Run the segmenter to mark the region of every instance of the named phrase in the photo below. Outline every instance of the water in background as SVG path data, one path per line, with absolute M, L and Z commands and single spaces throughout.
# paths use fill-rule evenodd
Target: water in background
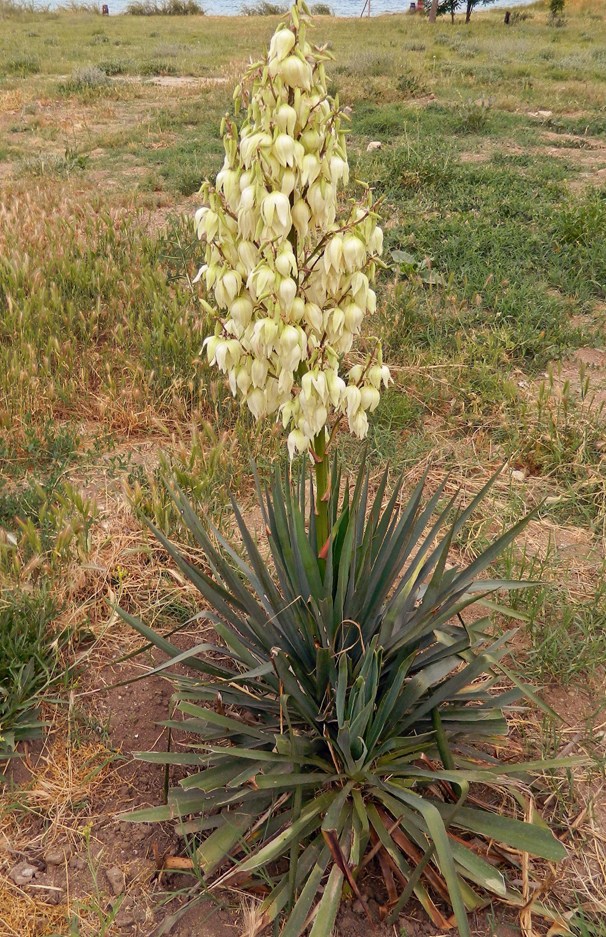
M 254 5 L 254 0 L 201 0 L 203 8 L 208 15 L 239 15 L 246 4 Z M 371 12 L 373 16 L 388 13 L 403 13 L 408 11 L 411 0 L 371 0 Z M 359 17 L 364 4 L 364 0 L 328 0 L 328 4 L 336 16 L 353 17 Z M 109 4 L 110 16 L 123 12 L 130 0 L 103 0 Z M 531 0 L 498 0 L 486 8 L 499 7 L 504 8 L 523 5 Z M 50 6 L 60 6 L 63 0 L 50 0 Z M 477 5 L 474 15 L 485 8 Z M 282 5 L 287 6 L 287 0 Z

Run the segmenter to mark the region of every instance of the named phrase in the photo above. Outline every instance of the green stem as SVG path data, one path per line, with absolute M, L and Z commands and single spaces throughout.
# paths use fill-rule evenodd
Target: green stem
M 436 741 L 441 760 L 445 769 L 450 770 L 455 770 L 456 766 L 454 761 L 442 723 L 438 707 L 435 707 L 431 712 L 432 722 L 436 737 Z
M 315 460 L 316 495 L 316 540 L 318 555 L 324 546 L 329 536 L 328 507 L 328 460 L 326 452 L 326 435 L 323 428 L 314 440 L 313 449 Z

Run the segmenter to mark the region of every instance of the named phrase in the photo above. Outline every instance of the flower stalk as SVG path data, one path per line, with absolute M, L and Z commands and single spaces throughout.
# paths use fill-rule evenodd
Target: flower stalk
M 331 57 L 324 47 L 314 46 L 306 39 L 311 22 L 305 0 L 297 0 L 290 12 L 290 23 L 278 25 L 264 60 L 252 67 L 234 95 L 235 110 L 245 110 L 245 119 L 239 128 L 228 118 L 222 123 L 225 161 L 215 181 L 201 186 L 204 204 L 196 214 L 196 231 L 205 244 L 205 259 L 197 278 L 205 287 L 204 309 L 215 318 L 215 331 L 204 343 L 209 362 L 227 375 L 232 394 L 242 400 L 256 419 L 274 415 L 288 432 L 288 455 L 308 454 L 316 469 L 319 551 L 327 543 L 328 525 L 326 448 L 338 424 L 346 422 L 351 433 L 363 439 L 368 431 L 368 415 L 378 406 L 381 388 L 390 383 L 389 369 L 382 364 L 380 346 L 363 363 L 348 367 L 347 358 L 363 328 L 364 318 L 375 311 L 376 297 L 372 287 L 383 244 L 376 207 L 369 190 L 361 200 L 340 201 L 339 193 L 350 179 L 340 102 L 328 94 L 325 64 Z
M 313 453 L 316 488 L 316 543 L 318 555 L 323 564 L 324 560 L 323 553 L 330 534 L 328 508 L 329 480 L 327 446 L 326 433 L 324 429 L 313 440 Z

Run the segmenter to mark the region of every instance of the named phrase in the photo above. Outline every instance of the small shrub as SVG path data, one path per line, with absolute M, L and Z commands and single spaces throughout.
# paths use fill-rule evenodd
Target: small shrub
M 279 4 L 273 3 L 268 0 L 258 0 L 258 2 L 250 6 L 246 5 L 241 8 L 242 15 L 251 16 L 276 16 L 286 14 L 286 7 Z
M 40 5 L 34 0 L 0 0 L 0 18 L 20 16 L 24 14 L 39 13 L 46 13 L 50 12 L 50 8 L 46 5 Z
M 67 12 L 71 14 L 101 15 L 101 5 L 94 2 L 86 2 L 86 0 L 66 0 L 57 8 L 62 12 Z
M 52 625 L 57 613 L 55 602 L 45 591 L 31 593 L 19 592 L 5 593 L 0 601 L 0 760 L 10 757 L 18 742 L 36 736 L 42 725 L 39 719 L 38 707 L 41 694 L 59 674 L 59 644 L 52 632 Z
M 426 93 L 426 88 L 419 76 L 413 73 L 402 74 L 397 80 L 396 85 L 397 89 L 408 96 L 414 97 L 418 95 Z
M 127 6 L 125 11 L 128 15 L 141 16 L 173 16 L 204 15 L 205 11 L 197 0 L 132 0 Z
M 487 129 L 489 122 L 489 105 L 486 101 L 467 103 L 460 107 L 456 116 L 453 129 L 455 133 L 466 134 L 476 134 L 483 133 Z
M 111 77 L 125 74 L 129 69 L 128 62 L 116 60 L 118 61 L 105 61 L 99 62 L 98 67 L 107 76 Z
M 104 33 L 98 32 L 93 34 L 90 44 L 94 45 L 101 44 L 109 44 L 110 40 L 109 36 Z
M 510 20 L 510 24 L 514 25 L 523 22 L 534 19 L 534 14 L 525 10 L 520 11 L 514 11 L 511 16 Z
M 85 169 L 89 160 L 89 156 L 67 147 L 64 154 L 51 154 L 43 152 L 24 158 L 20 164 L 21 172 L 36 177 L 41 177 L 49 175 L 64 176 L 69 176 L 75 171 L 81 171 Z
M 550 20 L 553 21 L 561 17 L 562 17 L 564 9 L 565 4 L 565 0 L 549 0 L 549 8 Z
M 177 68 L 173 63 L 167 62 L 157 61 L 155 62 L 150 62 L 142 63 L 140 69 L 140 74 L 143 76 L 171 76 L 177 74 Z
M 20 77 L 26 77 L 26 76 L 39 73 L 40 67 L 38 60 L 31 56 L 24 55 L 6 60 L 2 69 L 5 75 L 14 75 Z
M 59 92 L 65 94 L 88 92 L 97 92 L 102 89 L 106 89 L 111 84 L 111 80 L 105 72 L 97 66 L 88 66 L 74 70 L 70 79 L 59 85 Z
M 311 6 L 310 10 L 312 15 L 325 16 L 332 16 L 334 15 L 333 11 L 329 5 L 324 3 L 316 3 Z

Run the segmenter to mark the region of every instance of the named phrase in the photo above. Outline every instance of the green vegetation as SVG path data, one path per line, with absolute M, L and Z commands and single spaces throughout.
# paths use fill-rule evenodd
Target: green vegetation
M 276 23 L 258 16 L 228 22 L 207 16 L 147 18 L 33 13 L 9 0 L 0 0 L 0 566 L 2 622 L 28 622 L 41 662 L 30 691 L 33 702 L 56 667 L 55 640 L 67 608 L 70 622 L 103 635 L 110 619 L 105 600 L 110 590 L 131 613 L 167 631 L 195 614 L 195 603 L 157 561 L 161 555 L 126 506 L 123 485 L 161 531 L 175 535 L 194 555 L 196 547 L 162 481 L 173 469 L 197 512 L 224 517 L 228 491 L 237 488 L 246 507 L 251 485 L 248 458 L 256 457 L 262 477 L 281 454 L 276 430 L 254 426 L 197 354 L 209 327 L 192 284 L 201 256 L 190 226 L 200 180 L 218 171 L 223 157 L 218 129 L 237 77 L 266 42 Z M 382 336 L 395 381 L 373 416 L 366 459 L 374 473 L 388 462 L 403 474 L 408 492 L 425 466 L 435 487 L 450 471 L 470 495 L 508 458 L 516 478 L 506 471 L 488 496 L 485 516 L 461 532 L 455 546 L 460 559 L 472 560 L 507 525 L 538 504 L 538 517 L 496 568 L 500 576 L 541 578 L 542 588 L 515 595 L 516 609 L 530 619 L 518 632 L 516 656 L 536 681 L 601 686 L 606 658 L 604 626 L 606 247 L 605 7 L 570 0 L 564 28 L 550 25 L 547 7 L 537 7 L 506 29 L 500 11 L 474 14 L 469 29 L 405 16 L 382 19 L 317 21 L 317 41 L 329 41 L 338 61 L 327 69 L 342 104 L 352 108 L 349 144 L 353 178 L 367 179 L 381 197 L 387 248 L 373 330 Z M 39 718 L 26 702 L 3 723 L 4 735 Z M 342 454 L 349 467 L 360 457 L 360 444 L 343 440 Z M 579 917 L 588 934 L 599 933 L 590 907 Z M 15 686 L 29 686 L 29 675 L 11 662 Z M 176 611 L 160 611 L 169 598 Z
M 179 16 L 204 15 L 204 10 L 197 0 L 158 0 L 131 0 L 126 9 L 127 14 L 135 16 Z
M 502 662 L 511 633 L 492 638 L 489 616 L 466 622 L 467 608 L 483 605 L 487 595 L 529 584 L 481 577 L 527 523 L 524 519 L 493 542 L 466 567 L 446 566 L 455 537 L 481 505 L 490 484 L 453 520 L 448 520 L 458 495 L 440 505 L 446 482 L 423 505 L 424 478 L 401 506 L 401 482 L 386 498 L 387 470 L 369 498 L 370 475 L 362 467 L 353 486 L 345 485 L 334 462 L 328 502 L 330 539 L 326 557 L 319 559 L 315 535 L 318 518 L 312 497 L 306 504 L 307 470 L 304 465 L 294 487 L 275 472 L 270 491 L 257 493 L 271 552 L 270 568 L 238 509 L 234 508 L 244 554 L 202 523 L 178 490 L 174 501 L 212 572 L 190 562 L 157 528 L 151 528 L 182 574 L 196 589 L 227 652 L 220 662 L 209 657 L 217 648 L 208 642 L 185 652 L 123 609 L 121 617 L 170 658 L 157 669 L 164 672 L 172 660 L 197 672 L 194 679 L 173 674 L 179 711 L 187 718 L 170 724 L 192 733 L 198 752 L 141 754 L 142 760 L 188 766 L 193 771 L 170 792 L 168 806 L 137 811 L 127 817 L 136 822 L 179 818 L 180 833 L 193 836 L 192 847 L 207 888 L 216 876 L 222 885 L 248 877 L 272 884 L 258 911 L 255 932 L 285 916 L 283 934 L 298 937 L 306 930 L 311 910 L 317 905 L 311 936 L 331 934 L 345 889 L 350 888 L 372 918 L 357 881 L 364 866 L 374 856 L 388 884 L 388 923 L 394 922 L 413 894 L 437 927 L 447 920 L 434 902 L 439 897 L 450 902 L 461 937 L 471 937 L 467 914 L 484 903 L 474 885 L 519 908 L 524 896 L 509 887 L 502 870 L 484 861 L 465 837 L 469 832 L 557 862 L 566 850 L 544 826 L 494 813 L 485 792 L 507 788 L 503 775 L 523 774 L 536 766 L 503 764 L 482 751 L 482 742 L 508 733 L 505 711 L 527 691 L 514 676 L 515 690 L 493 693 L 502 675 L 513 678 Z M 555 922 L 557 916 L 533 901 L 532 912 Z M 449 827 L 459 831 L 456 842 L 446 834 Z M 220 708 L 203 705 L 221 700 Z M 444 783 L 438 797 L 435 781 Z
M 39 736 L 42 725 L 38 709 L 39 698 L 63 672 L 60 650 L 65 638 L 51 631 L 57 612 L 55 600 L 44 591 L 30 592 L 5 592 L 0 599 L 0 762 L 13 754 L 18 742 Z

